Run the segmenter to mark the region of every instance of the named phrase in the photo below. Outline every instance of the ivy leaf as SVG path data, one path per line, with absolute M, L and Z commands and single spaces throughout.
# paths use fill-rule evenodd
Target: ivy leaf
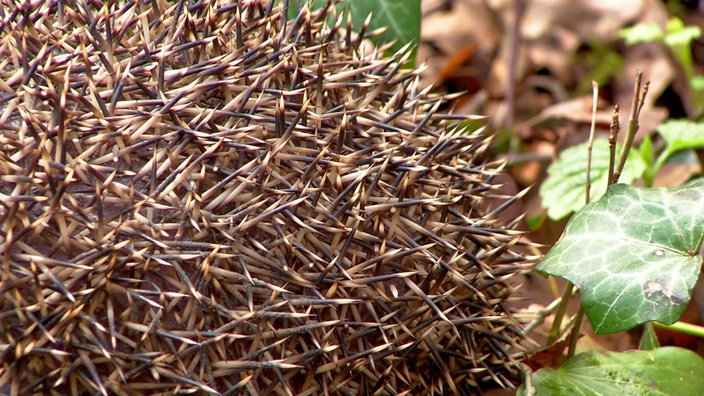
M 699 252 L 704 234 L 704 179 L 678 188 L 638 188 L 623 184 L 611 185 L 604 197 L 586 206 L 570 220 L 562 237 L 547 254 L 536 270 L 541 272 L 566 278 L 581 290 L 583 308 L 596 334 L 607 334 L 626 330 L 648 321 L 653 320 L 668 324 L 674 323 L 682 313 L 691 297 L 692 290 L 700 272 L 702 259 Z
M 586 396 L 619 395 L 660 396 L 664 395 L 699 396 L 704 388 L 704 360 L 694 352 L 685 349 L 673 347 L 667 347 L 644 351 L 614 352 L 592 350 L 574 356 L 558 368 L 543 368 L 532 375 L 533 385 L 539 396 L 581 395 Z M 522 394 L 520 388 L 518 394 Z
M 548 169 L 548 174 L 539 191 L 543 205 L 547 210 L 548 217 L 558 220 L 582 208 L 585 204 L 586 184 L 587 152 L 587 142 L 568 148 L 561 153 L 556 161 Z M 594 200 L 602 196 L 606 189 L 608 176 L 609 156 L 609 144 L 606 138 L 595 139 L 592 150 L 592 162 L 590 176 L 591 181 L 590 200 Z M 641 176 L 646 168 L 644 161 L 640 154 L 633 149 L 630 153 L 620 178 L 621 182 L 628 183 Z M 621 149 L 618 145 L 617 151 Z

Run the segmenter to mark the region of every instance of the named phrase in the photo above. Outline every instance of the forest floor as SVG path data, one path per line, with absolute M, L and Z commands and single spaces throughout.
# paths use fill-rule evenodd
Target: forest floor
M 523 225 L 527 238 L 544 246 L 543 253 L 560 237 L 567 219 L 556 221 L 547 217 L 538 192 L 548 167 L 562 151 L 588 139 L 592 117 L 593 81 L 598 82 L 597 134 L 608 135 L 615 104 L 620 106 L 620 120 L 623 130 L 630 112 L 636 71 L 641 71 L 650 85 L 640 119 L 636 145 L 647 135 L 653 136 L 659 124 L 666 120 L 684 118 L 695 120 L 699 118 L 683 66 L 662 41 L 627 45 L 618 33 L 622 28 L 651 23 L 664 27 L 670 18 L 679 16 L 686 26 L 704 26 L 704 6 L 695 1 L 625 0 L 596 1 L 584 0 L 423 0 L 422 41 L 418 54 L 418 63 L 427 65 L 422 80 L 434 83 L 439 91 L 458 94 L 453 113 L 488 115 L 488 127 L 495 136 L 493 154 L 508 161 L 508 172 L 503 181 L 506 194 L 514 194 L 528 187 L 529 191 L 508 216 L 526 215 Z M 524 308 L 539 310 L 559 296 L 561 283 L 547 280 L 537 273 L 525 278 L 521 293 L 526 302 Z M 696 161 L 673 161 L 665 164 L 654 181 L 654 186 L 677 186 L 703 172 Z M 625 350 L 635 348 L 637 343 L 629 333 L 607 336 L 595 336 L 586 323 L 583 328 L 586 334 L 580 341 L 582 349 Z M 704 340 L 690 336 L 659 331 L 660 344 L 682 346 L 704 354 Z M 704 301 L 704 287 L 697 287 L 694 298 L 681 320 L 702 325 Z M 701 75 L 704 63 L 704 42 L 701 38 L 692 42 L 691 51 L 695 74 Z M 547 324 L 533 336 L 540 340 L 547 328 Z

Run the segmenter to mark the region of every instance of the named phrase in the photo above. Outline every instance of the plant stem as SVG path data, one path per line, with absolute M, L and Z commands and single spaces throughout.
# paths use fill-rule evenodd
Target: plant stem
M 548 338 L 547 345 L 549 346 L 553 344 L 559 337 L 561 333 L 560 328 L 564 317 L 566 313 L 567 307 L 569 300 L 572 295 L 573 285 L 569 282 L 565 286 L 562 296 L 559 298 L 561 299 L 555 314 L 555 318 L 551 329 Z
M 653 322 L 653 325 L 660 328 L 667 329 L 690 335 L 699 337 L 704 338 L 704 327 L 683 322 L 679 321 L 671 325 L 667 325 L 656 322 Z
M 667 146 L 665 150 L 661 153 L 660 154 L 656 160 L 656 161 L 652 166 L 652 178 L 654 179 L 655 175 L 657 174 L 659 170 L 666 161 L 673 153 L 673 152 L 669 150 L 670 146 Z M 646 184 L 649 184 L 648 183 L 652 185 L 652 180 L 646 180 Z
M 643 325 L 643 332 L 641 338 L 639 342 L 638 349 L 643 350 L 651 350 L 659 347 L 660 345 L 657 335 L 654 330 L 653 322 L 648 322 Z
M 590 200 L 591 180 L 591 174 L 592 152 L 594 139 L 595 135 L 596 121 L 596 116 L 598 100 L 598 85 L 596 81 L 592 81 L 593 93 L 593 104 L 591 125 L 589 139 L 587 149 L 587 157 L 586 180 L 586 185 L 585 204 L 588 204 Z
M 608 180 L 610 183 L 613 179 L 615 163 L 616 145 L 618 134 L 620 132 L 619 111 L 619 106 L 620 105 L 616 104 L 612 114 L 612 118 L 610 126 L 609 145 L 610 154 L 609 159 Z
M 552 302 L 544 309 L 537 313 L 535 318 L 524 328 L 524 333 L 529 333 L 535 329 L 540 324 L 544 323 L 545 319 L 556 310 L 562 300 L 558 297 Z
M 633 100 L 630 114 L 623 148 L 620 154 L 618 164 L 614 172 L 613 178 L 610 182 L 613 184 L 617 183 L 623 169 L 634 140 L 635 135 L 639 127 L 638 118 L 643 105 L 644 105 L 644 100 L 648 90 L 649 82 L 642 85 L 642 71 L 638 71 L 636 74 L 636 80 L 634 86 Z
M 598 101 L 598 95 L 599 87 L 596 81 L 592 81 L 593 93 L 593 104 L 591 126 L 589 140 L 587 150 L 586 188 L 585 203 L 589 205 L 590 199 L 591 175 L 592 150 L 596 126 L 596 117 Z M 584 312 L 584 311 L 581 305 L 576 316 L 570 335 L 570 342 L 568 352 L 568 358 L 574 355 L 577 342 L 580 336 Z
M 576 316 L 575 321 L 570 334 L 570 342 L 568 351 L 567 358 L 574 356 L 576 348 L 577 342 L 581 334 L 582 323 L 584 316 L 584 311 L 581 306 Z
M 593 93 L 593 104 L 592 119 L 589 139 L 587 149 L 586 189 L 585 200 L 587 205 L 590 201 L 591 173 L 592 148 L 595 135 L 596 123 L 596 116 L 598 101 L 598 85 L 596 81 L 592 81 Z M 573 285 L 568 282 L 563 292 L 547 342 L 548 346 L 555 342 L 559 337 L 561 324 L 566 312 L 568 302 L 573 293 Z M 582 319 L 584 312 L 581 306 L 575 319 L 575 325 L 570 335 L 570 347 L 569 352 L 571 357 L 580 334 Z

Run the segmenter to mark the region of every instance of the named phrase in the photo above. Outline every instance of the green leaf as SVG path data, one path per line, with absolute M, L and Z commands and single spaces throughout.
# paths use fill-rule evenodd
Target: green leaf
M 650 135 L 646 135 L 643 140 L 640 147 L 639 151 L 644 162 L 647 166 L 651 166 L 654 160 L 654 153 L 652 145 L 652 140 Z
M 586 188 L 587 142 L 564 150 L 553 164 L 547 170 L 548 174 L 539 191 L 543 205 L 547 210 L 548 216 L 554 220 L 558 220 L 583 207 L 585 203 Z M 609 154 L 609 148 L 608 139 L 600 138 L 594 141 L 592 153 L 590 201 L 599 198 L 606 190 L 608 176 Z M 632 151 L 629 155 L 620 179 L 621 182 L 629 183 L 642 175 L 646 167 L 644 162 L 639 153 Z M 618 145 L 617 151 L 621 149 Z
M 337 4 L 338 11 L 351 10 L 353 30 L 359 31 L 370 14 L 372 15 L 368 32 L 379 28 L 386 28 L 385 32 L 378 36 L 370 37 L 371 41 L 378 45 L 382 45 L 391 42 L 395 42 L 391 49 L 392 52 L 397 52 L 410 43 L 418 45 L 420 41 L 421 11 L 421 5 L 420 0 L 343 0 Z M 321 8 L 327 0 L 304 0 L 300 2 L 301 6 L 307 2 L 312 1 L 312 9 Z M 289 18 L 294 18 L 299 10 L 294 0 L 290 0 Z M 415 47 L 414 47 L 411 59 L 415 59 Z
M 665 43 L 669 46 L 689 46 L 691 42 L 701 37 L 702 31 L 698 26 L 691 25 L 687 26 L 678 18 L 673 18 L 668 21 L 666 28 L 667 33 L 664 39 Z
M 672 17 L 667 21 L 665 30 L 668 34 L 671 33 L 675 33 L 684 30 L 685 28 L 684 22 L 679 18 L 677 17 Z
M 667 144 L 667 150 L 670 154 L 680 150 L 704 147 L 704 123 L 700 123 L 682 119 L 677 119 L 673 120 L 669 120 L 659 125 L 657 129 Z
M 408 43 L 419 44 L 420 38 L 421 14 L 421 5 L 420 0 L 346 0 L 351 7 L 354 29 L 360 29 L 368 15 L 372 14 L 370 29 L 375 29 L 386 26 L 386 31 L 381 35 L 372 39 L 377 45 L 395 41 L 392 51 L 397 52 Z
M 291 20 L 295 19 L 303 8 L 306 3 L 311 3 L 311 9 L 316 10 L 321 9 L 327 2 L 327 0 L 288 0 L 289 4 L 288 7 L 287 17 Z M 278 0 L 283 3 L 287 0 Z
M 543 216 L 539 214 L 540 215 L 532 216 L 534 217 L 529 217 L 526 219 L 526 223 L 530 231 L 531 230 L 535 230 L 539 227 L 542 222 L 543 218 Z
M 660 347 L 659 340 L 653 326 L 652 322 L 648 322 L 643 327 L 643 333 L 640 340 L 639 344 L 638 349 L 643 350 L 652 350 Z
M 686 307 L 699 274 L 702 260 L 699 252 L 704 234 L 704 179 L 678 188 L 638 188 L 623 184 L 611 185 L 604 197 L 586 206 L 570 220 L 562 237 L 547 254 L 536 270 L 541 272 L 566 278 L 580 289 L 583 308 L 596 334 L 607 334 L 626 330 L 646 322 L 655 320 L 667 324 L 674 323 Z
M 664 34 L 661 28 L 654 21 L 649 23 L 639 23 L 629 28 L 619 29 L 618 36 L 623 39 L 627 45 L 633 45 L 639 43 L 650 42 L 663 39 Z
M 645 164 L 646 168 L 642 176 L 646 187 L 652 186 L 657 169 L 655 169 L 655 155 L 652 142 L 650 135 L 646 135 L 641 143 L 639 151 L 642 159 Z
M 690 80 L 690 86 L 693 90 L 698 91 L 704 91 L 704 76 L 693 76 Z
M 533 385 L 539 396 L 570 396 L 574 395 L 587 396 L 622 395 L 657 396 L 675 395 L 682 396 L 700 396 L 704 389 L 704 360 L 694 352 L 673 346 L 646 351 L 612 352 L 591 350 L 574 356 L 558 368 L 543 368 L 532 375 Z

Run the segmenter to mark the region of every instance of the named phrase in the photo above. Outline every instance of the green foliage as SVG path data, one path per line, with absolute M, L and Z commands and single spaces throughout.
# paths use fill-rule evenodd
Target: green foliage
M 685 26 L 681 19 L 677 18 L 672 18 L 667 22 L 666 29 L 666 33 L 664 37 L 664 40 L 667 45 L 671 47 L 682 46 L 689 47 L 693 41 L 701 37 L 702 32 L 700 27 L 696 26 Z
M 361 28 L 367 15 L 371 14 L 372 18 L 370 28 L 374 29 L 386 26 L 387 30 L 381 35 L 374 39 L 377 43 L 396 42 L 392 48 L 394 51 L 398 51 L 408 43 L 418 44 L 420 40 L 420 25 L 421 9 L 420 0 L 349 0 L 348 2 L 351 8 L 354 28 Z
M 659 339 L 653 327 L 652 321 L 644 326 L 644 330 L 639 343 L 638 349 L 643 350 L 652 350 L 660 347 Z
M 704 360 L 693 352 L 682 348 L 664 347 L 647 351 L 611 352 L 591 350 L 577 355 L 567 361 L 560 368 L 543 368 L 532 375 L 533 385 L 539 396 L 570 396 L 574 395 L 591 396 L 618 395 L 661 396 L 665 395 L 700 396 L 704 387 Z M 520 388 L 518 395 L 524 394 Z
M 579 209 L 568 224 L 562 237 L 550 250 L 537 268 L 539 272 L 563 277 L 579 288 L 582 300 L 582 308 L 597 334 L 607 334 L 622 331 L 644 324 L 644 329 L 639 348 L 662 357 L 654 364 L 643 368 L 637 359 L 647 355 L 608 354 L 609 359 L 593 364 L 585 364 L 595 352 L 577 355 L 556 369 L 544 369 L 531 375 L 532 382 L 539 395 L 591 395 L 614 394 L 659 395 L 668 394 L 699 395 L 704 387 L 702 383 L 684 385 L 668 379 L 689 377 L 691 373 L 704 371 L 704 360 L 690 360 L 692 352 L 677 349 L 670 357 L 678 361 L 675 367 L 664 354 L 669 348 L 660 348 L 652 324 L 683 332 L 690 326 L 689 333 L 704 336 L 701 328 L 678 322 L 671 326 L 662 325 L 676 322 L 686 307 L 702 267 L 701 247 L 704 236 L 704 180 L 698 180 L 679 188 L 638 188 L 624 184 L 610 185 L 603 197 Z M 661 166 L 669 159 L 681 152 L 704 147 L 704 124 L 683 120 L 669 120 L 658 127 L 663 143 L 657 148 L 650 136 L 646 136 L 637 150 L 630 151 L 625 172 L 630 162 L 646 169 L 643 175 L 646 185 L 650 185 Z M 546 205 L 553 205 L 564 211 L 574 201 L 581 207 L 585 193 L 586 164 L 587 153 L 586 144 L 571 151 L 565 150 L 560 157 L 548 170 L 548 177 L 540 192 Z M 608 164 L 608 142 L 596 140 L 593 152 L 593 170 L 603 173 Z M 570 192 L 569 185 L 575 189 L 579 183 L 580 196 Z M 592 199 L 600 194 L 598 190 L 592 193 Z M 680 367 L 681 360 L 690 366 Z M 631 182 L 631 176 L 621 180 Z M 592 182 L 599 176 L 592 174 Z
M 699 181 L 680 188 L 637 188 L 622 183 L 610 186 L 605 196 L 583 208 L 570 220 L 562 237 L 552 248 L 538 267 L 537 271 L 567 278 L 580 289 L 583 308 L 597 334 L 607 334 L 627 330 L 643 323 L 654 320 L 669 324 L 674 323 L 685 309 L 701 268 L 700 249 L 704 235 L 704 181 Z
M 704 123 L 698 123 L 686 120 L 669 120 L 658 126 L 658 131 L 667 144 L 666 148 L 662 155 L 666 159 L 676 152 L 687 149 L 699 148 L 704 147 Z
M 620 30 L 619 35 L 624 40 L 627 45 L 634 45 L 638 43 L 657 41 L 661 41 L 665 43 L 678 60 L 682 67 L 689 82 L 689 86 L 695 111 L 697 115 L 704 110 L 704 93 L 702 77 L 694 75 L 694 64 L 691 53 L 691 46 L 693 41 L 700 38 L 702 34 L 701 28 L 697 26 L 688 26 L 683 23 L 681 19 L 674 17 L 667 22 L 664 32 L 657 24 L 651 22 L 642 24 L 637 24 L 632 27 Z
M 558 158 L 548 169 L 548 174 L 539 191 L 543 205 L 547 209 L 547 213 L 550 218 L 558 220 L 582 208 L 585 204 L 586 186 L 587 152 L 587 142 L 568 148 L 561 153 Z M 606 191 L 609 163 L 609 144 L 607 139 L 599 138 L 594 141 L 592 152 L 592 159 L 590 177 L 591 183 L 590 196 L 591 200 L 599 198 Z M 633 152 L 629 156 L 621 176 L 620 180 L 627 183 L 639 178 L 644 172 L 646 165 L 641 156 Z M 621 150 L 619 145 L 616 150 Z
M 584 198 L 586 190 L 587 142 L 564 150 L 559 156 L 557 161 L 550 165 L 547 171 L 548 174 L 539 191 L 543 203 L 549 217 L 555 220 L 559 220 L 584 207 Z M 704 147 L 704 124 L 685 120 L 669 120 L 658 126 L 658 131 L 666 144 L 657 156 L 650 137 L 646 136 L 638 150 L 630 152 L 626 165 L 620 178 L 620 182 L 629 183 L 642 176 L 646 186 L 651 186 L 655 176 L 664 163 L 675 154 L 684 150 L 700 148 Z M 604 138 L 595 139 L 592 154 L 590 201 L 597 199 L 605 192 L 608 178 L 609 150 L 608 141 Z
M 631 27 L 619 30 L 619 37 L 623 39 L 627 45 L 633 45 L 661 40 L 670 47 L 681 46 L 689 46 L 692 42 L 700 37 L 702 32 L 698 26 L 685 26 L 681 19 L 675 17 L 670 19 L 667 23 L 664 31 L 660 26 L 653 22 L 643 23 L 637 24 Z
M 634 45 L 640 43 L 650 42 L 664 39 L 664 33 L 660 26 L 653 22 L 648 23 L 643 23 L 637 24 L 629 28 L 624 28 L 619 31 L 619 37 L 622 38 L 627 45 Z
M 658 131 L 665 142 L 665 147 L 655 161 L 650 137 L 643 141 L 640 149 L 641 157 L 648 166 L 644 174 L 645 185 L 652 185 L 654 178 L 658 171 L 665 162 L 675 154 L 681 151 L 691 149 L 695 149 L 704 147 L 704 123 L 699 123 L 686 120 L 669 120 L 658 126 Z
M 394 42 L 391 51 L 396 52 L 401 50 L 408 44 L 418 45 L 420 38 L 421 8 L 419 0 L 342 0 L 337 5 L 337 9 L 342 12 L 350 11 L 354 31 L 359 31 L 362 27 L 370 14 L 372 16 L 368 31 L 383 28 L 387 29 L 381 34 L 370 39 L 378 45 Z M 321 8 L 327 0 L 305 0 L 298 2 L 290 0 L 289 16 L 296 15 L 300 9 L 297 4 L 303 5 L 308 1 L 312 1 L 312 9 Z M 413 52 L 411 59 L 415 59 L 415 46 Z
M 601 86 L 606 85 L 613 76 L 623 69 L 625 62 L 622 56 L 615 50 L 613 45 L 598 41 L 593 41 L 589 43 L 590 51 L 578 55 L 574 61 L 575 64 L 585 65 L 585 69 L 588 70 L 588 75 L 582 78 L 576 93 L 581 94 L 591 93 L 593 88 L 592 81 L 596 81 Z
M 655 155 L 653 146 L 652 139 L 650 135 L 646 135 L 641 143 L 640 152 L 641 157 L 647 166 L 653 164 L 654 159 L 654 155 Z
M 696 91 L 704 91 L 704 76 L 696 75 L 698 76 L 693 76 L 690 80 L 690 84 L 692 88 Z
M 633 187 L 627 184 L 615 184 L 606 188 L 610 154 L 607 140 L 595 140 L 592 157 L 590 204 L 585 206 L 587 149 L 585 144 L 565 150 L 548 169 L 548 176 L 539 191 L 550 218 L 558 219 L 576 211 L 560 240 L 551 248 L 537 268 L 539 272 L 565 278 L 580 290 L 582 309 L 597 334 L 610 334 L 643 325 L 643 334 L 639 345 L 640 351 L 617 353 L 590 351 L 571 357 L 559 367 L 542 369 L 531 375 L 532 389 L 539 395 L 701 395 L 704 388 L 704 359 L 689 351 L 675 348 L 660 348 L 653 326 L 704 336 L 704 329 L 677 321 L 691 299 L 692 291 L 702 270 L 701 248 L 704 237 L 704 180 L 700 179 L 678 188 L 650 188 L 662 164 L 676 156 L 704 148 L 704 124 L 683 120 L 670 120 L 657 127 L 662 140 L 646 136 L 639 147 L 630 151 L 620 181 L 629 183 L 642 176 L 646 187 Z M 672 18 L 664 30 L 655 24 L 640 24 L 621 31 L 620 35 L 628 45 L 661 40 L 679 61 L 688 79 L 694 110 L 700 115 L 704 109 L 704 77 L 694 75 L 690 44 L 702 35 L 700 27 L 684 25 L 680 19 Z M 562 293 L 565 298 L 558 309 L 552 333 L 560 334 L 560 322 L 572 284 Z M 576 342 L 580 326 L 575 325 L 569 340 Z M 630 137 L 636 132 L 630 126 L 638 124 L 629 122 Z M 573 342 L 567 355 L 573 355 Z

